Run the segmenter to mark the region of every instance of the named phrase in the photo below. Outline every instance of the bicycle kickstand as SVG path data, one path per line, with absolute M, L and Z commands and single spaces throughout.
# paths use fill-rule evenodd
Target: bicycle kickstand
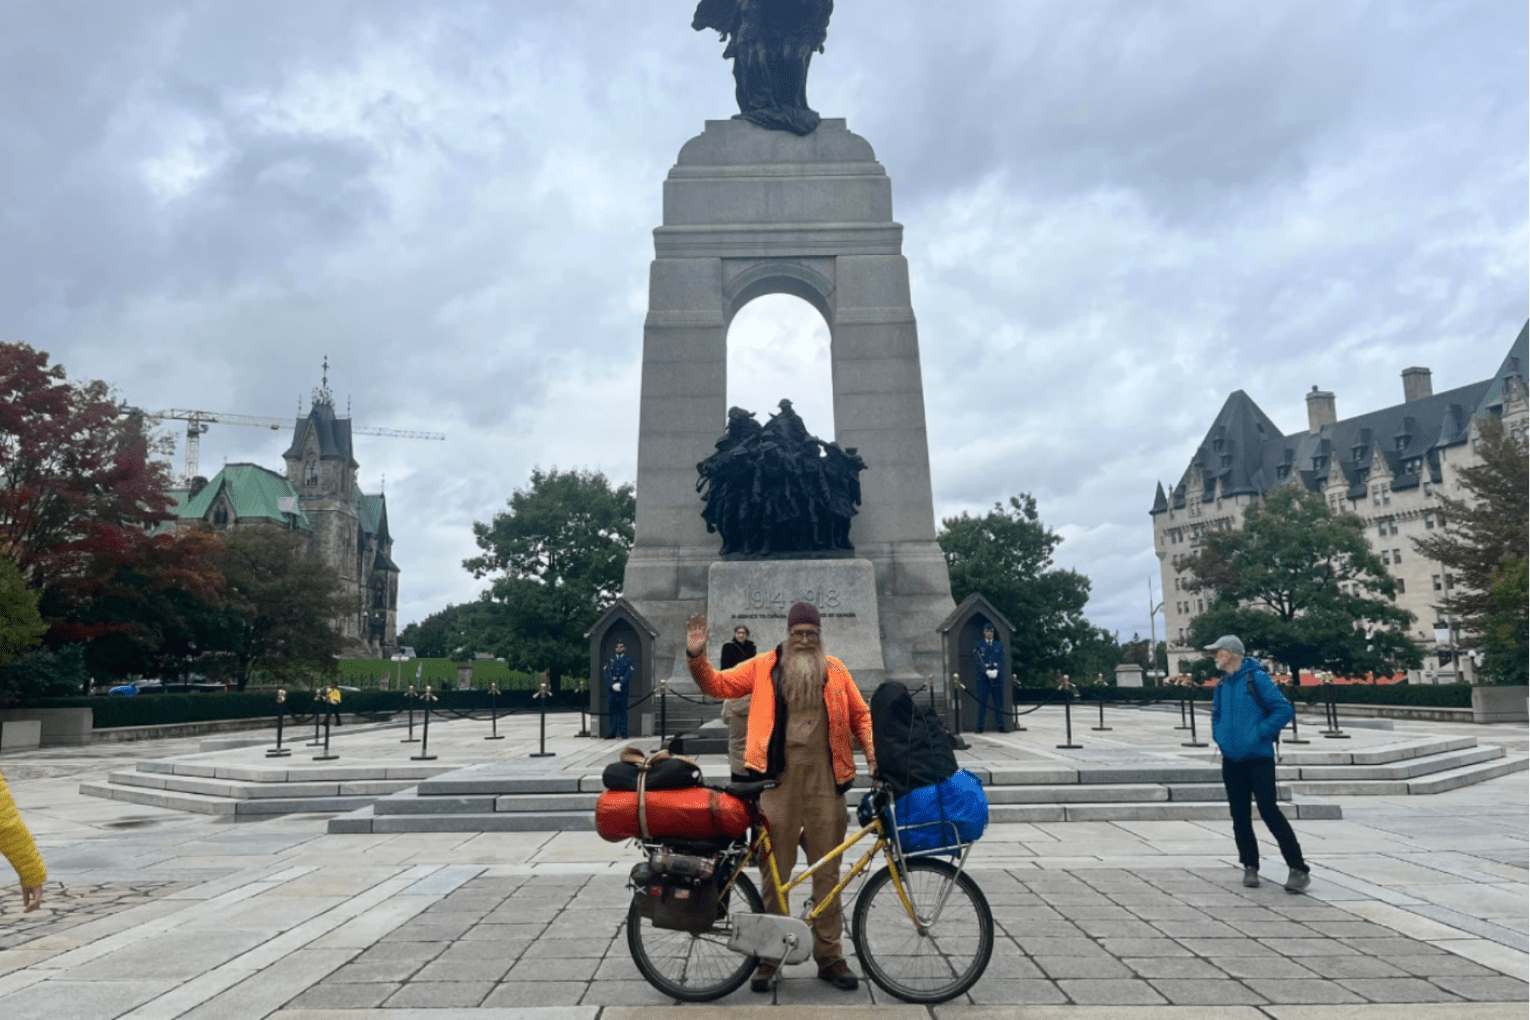
M 795 934 L 787 934 L 783 940 L 785 944 L 783 955 L 776 963 L 776 967 L 771 977 L 772 1007 L 778 1005 L 779 982 L 784 969 L 785 960 L 797 946 L 799 940 Z

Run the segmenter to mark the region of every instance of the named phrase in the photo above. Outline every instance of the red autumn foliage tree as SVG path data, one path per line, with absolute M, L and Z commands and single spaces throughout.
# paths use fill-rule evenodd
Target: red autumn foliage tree
M 27 345 L 0 343 L 0 553 L 15 563 L 30 588 L 44 591 L 65 577 L 81 577 L 95 556 L 108 555 L 169 518 L 168 467 L 149 458 L 151 439 L 141 415 L 116 401 L 104 381 L 70 382 L 62 366 L 48 364 L 48 355 Z

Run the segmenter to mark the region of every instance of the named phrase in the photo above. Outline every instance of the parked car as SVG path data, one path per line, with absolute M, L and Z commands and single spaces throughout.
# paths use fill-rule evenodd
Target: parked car
M 412 660 L 417 657 L 414 650 L 411 646 L 401 646 L 396 650 L 395 654 L 391 657 L 392 661 L 400 662 Z

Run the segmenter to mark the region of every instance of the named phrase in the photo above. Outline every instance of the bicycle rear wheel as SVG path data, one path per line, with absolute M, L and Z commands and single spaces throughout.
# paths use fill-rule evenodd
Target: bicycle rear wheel
M 991 911 L 979 887 L 968 875 L 941 859 L 906 860 L 901 879 L 918 916 L 934 920 L 922 933 L 910 918 L 893 882 L 891 864 L 871 877 L 859 896 L 854 915 L 853 942 L 862 965 L 870 979 L 889 994 L 913 1003 L 941 1003 L 965 992 L 982 976 L 992 952 L 994 927 Z
M 727 947 L 732 925 L 728 919 L 722 919 L 709 931 L 699 934 L 655 927 L 650 919 L 642 917 L 635 902 L 628 910 L 627 938 L 632 959 L 647 981 L 661 992 L 683 1001 L 709 1001 L 731 993 L 744 983 L 758 964 L 758 959 L 731 951 Z M 763 913 L 764 907 L 760 895 L 747 874 L 740 872 L 732 887 L 729 912 Z

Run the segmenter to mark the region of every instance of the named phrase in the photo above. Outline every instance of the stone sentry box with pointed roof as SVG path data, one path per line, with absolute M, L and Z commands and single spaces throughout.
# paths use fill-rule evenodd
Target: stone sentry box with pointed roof
M 736 313 L 756 296 L 790 293 L 814 305 L 829 325 L 836 443 L 857 448 L 869 467 L 862 476 L 863 504 L 850 529 L 856 557 L 869 566 L 867 598 L 875 601 L 884 674 L 916 685 L 942 672 L 942 654 L 936 629 L 952 608 L 946 563 L 936 541 L 917 331 L 901 244 L 903 227 L 892 219 L 891 182 L 866 141 L 846 129 L 843 119 L 824 119 L 813 133 L 801 137 L 736 120 L 707 121 L 704 132 L 684 145 L 664 185 L 664 222 L 656 231 L 644 341 L 638 450 L 636 534 L 625 572 L 624 597 L 657 631 L 654 668 L 681 690 L 695 690 L 684 665 L 685 623 L 690 614 L 709 615 L 709 575 L 720 558 L 718 538 L 707 533 L 696 488 L 696 465 L 710 454 L 726 423 L 727 330 Z M 784 627 L 758 628 L 753 636 L 763 651 L 784 638 Z M 713 633 L 713 657 L 730 632 Z M 879 677 L 857 676 L 863 687 Z M 832 625 L 825 638 L 834 654 Z
M 972 732 L 975 728 L 978 709 L 974 649 L 986 625 L 992 624 L 1004 649 L 1004 660 L 999 672 L 1002 686 L 1002 718 L 1007 727 L 1011 722 L 1013 705 L 1011 639 L 1013 627 L 1010 621 L 981 594 L 971 594 L 939 625 L 944 659 L 944 676 L 948 683 L 953 673 L 959 674 L 968 693 L 955 698 L 947 697 L 944 714 L 948 725 L 955 731 L 953 715 L 959 701 L 961 717 L 961 732 Z
M 613 657 L 617 643 L 623 643 L 634 664 L 634 674 L 629 695 L 629 733 L 633 735 L 650 735 L 657 731 L 654 724 L 658 710 L 658 699 L 642 700 L 654 689 L 654 662 L 656 630 L 625 598 L 619 598 L 592 626 L 584 636 L 590 641 L 589 706 L 592 717 L 589 727 L 591 733 L 601 738 L 610 732 L 610 724 L 604 715 L 608 709 L 609 695 L 602 680 L 603 667 Z

